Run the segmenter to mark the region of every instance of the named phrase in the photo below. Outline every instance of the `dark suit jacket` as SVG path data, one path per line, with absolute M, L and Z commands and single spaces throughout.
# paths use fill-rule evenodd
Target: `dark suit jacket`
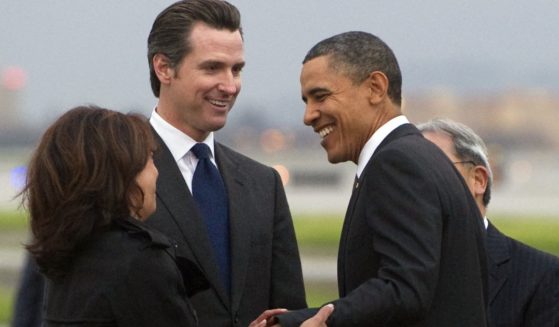
M 189 283 L 197 284 L 206 280 L 201 272 L 196 270 L 194 263 L 190 263 L 189 269 L 178 269 L 188 265 L 186 259 L 181 260 L 179 265 L 175 256 L 175 248 L 167 238 L 158 232 L 149 229 L 131 218 L 127 220 L 116 220 L 112 227 L 89 240 L 79 250 L 68 272 L 63 278 L 54 280 L 48 279 L 45 298 L 45 326 L 133 326 L 137 327 L 170 326 L 180 326 L 193 327 L 197 326 L 195 315 L 187 297 Z
M 216 161 L 228 191 L 231 245 L 231 259 L 232 274 L 230 299 L 219 279 L 217 268 L 212 252 L 205 224 L 200 216 L 192 196 L 170 152 L 160 138 L 161 149 L 155 155 L 154 160 L 159 172 L 157 184 L 157 211 L 147 222 L 158 229 L 179 243 L 178 252 L 197 263 L 210 281 L 211 289 L 200 293 L 192 298 L 192 302 L 198 313 L 201 326 L 215 327 L 226 326 L 248 326 L 250 322 L 266 309 L 279 307 L 293 309 L 306 307 L 305 295 L 300 260 L 292 221 L 282 183 L 276 171 L 244 156 L 216 142 L 215 147 Z
M 489 297 L 491 325 L 495 327 L 518 327 L 522 326 L 555 327 L 559 326 L 559 258 L 530 247 L 504 235 L 490 223 L 487 229 L 487 236 L 486 245 L 488 254 L 489 274 Z
M 456 169 L 440 149 L 425 139 L 413 125 L 405 124 L 392 131 L 376 150 L 355 187 L 348 207 L 341 236 L 338 258 L 338 285 L 341 298 L 334 302 L 335 310 L 327 322 L 328 326 L 466 326 L 477 327 L 486 326 L 485 299 L 486 266 L 482 222 L 479 211 L 470 193 Z M 294 313 L 292 318 L 280 316 L 281 326 L 296 326 L 303 318 Z

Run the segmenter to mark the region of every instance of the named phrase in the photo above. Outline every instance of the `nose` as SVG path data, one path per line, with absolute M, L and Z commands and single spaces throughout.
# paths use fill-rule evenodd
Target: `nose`
M 318 106 L 307 103 L 305 109 L 305 111 L 303 119 L 304 124 L 308 126 L 312 126 L 317 119 L 318 119 L 320 115 L 320 111 L 318 110 Z
M 236 75 L 231 72 L 226 72 L 218 85 L 218 90 L 228 95 L 235 95 L 239 92 L 241 85 L 241 81 L 239 76 L 234 76 Z

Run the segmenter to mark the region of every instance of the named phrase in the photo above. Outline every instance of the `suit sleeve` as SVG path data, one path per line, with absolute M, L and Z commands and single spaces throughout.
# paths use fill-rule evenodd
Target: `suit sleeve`
M 282 182 L 277 172 L 273 170 L 275 186 L 274 230 L 273 235 L 271 292 L 270 307 L 275 308 L 299 309 L 307 307 L 300 258 L 293 223 Z
M 132 263 L 127 275 L 120 285 L 115 288 L 114 295 L 111 303 L 119 326 L 196 326 L 196 319 L 186 295 L 185 289 L 179 271 L 170 255 L 166 253 L 164 249 L 151 247 L 142 250 Z
M 329 327 L 337 326 L 404 325 L 408 322 L 418 321 L 428 311 L 436 289 L 439 272 L 440 249 L 442 230 L 442 216 L 438 194 L 424 163 L 419 163 L 417 158 L 397 150 L 379 152 L 371 166 L 366 171 L 357 206 L 365 206 L 364 217 L 357 216 L 352 219 L 366 219 L 367 227 L 361 232 L 372 233 L 374 241 L 372 250 L 379 259 L 379 268 L 375 277 L 367 280 L 344 297 L 332 302 L 336 308 L 326 323 Z M 296 326 L 311 315 L 310 310 L 296 313 L 284 315 L 280 320 L 282 326 Z M 358 241 L 353 239 L 354 246 L 359 246 Z

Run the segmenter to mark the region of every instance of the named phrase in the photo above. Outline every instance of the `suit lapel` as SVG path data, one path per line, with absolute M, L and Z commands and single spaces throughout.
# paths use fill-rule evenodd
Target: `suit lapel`
M 247 182 L 250 177 L 241 167 L 225 148 L 224 146 L 216 142 L 215 144 L 216 158 L 220 172 L 224 180 L 228 195 L 229 205 L 230 232 L 231 242 L 231 304 L 233 312 L 239 307 L 246 278 L 246 271 L 250 251 L 251 235 L 251 227 L 247 218 L 251 204 L 246 202 L 248 198 L 246 195 L 249 191 Z
M 510 273 L 510 266 L 509 264 L 511 255 L 508 241 L 505 235 L 501 234 L 490 222 L 487 229 L 486 244 L 486 250 L 488 255 L 489 277 L 489 303 L 491 303 L 507 280 Z
M 374 153 L 373 155 L 367 164 L 361 176 L 354 183 L 351 197 L 349 202 L 344 221 L 340 242 L 338 257 L 338 288 L 341 296 L 345 296 L 346 292 L 345 279 L 345 260 L 346 256 L 345 251 L 347 247 L 347 239 L 353 217 L 354 217 L 354 209 L 362 189 L 361 185 L 369 168 L 374 160 Z M 375 153 L 381 148 L 392 141 L 405 135 L 412 134 L 416 134 L 421 135 L 417 128 L 411 124 L 404 124 L 398 127 L 390 133 L 387 136 L 378 147 Z
M 157 182 L 157 196 L 160 201 L 169 212 L 196 260 L 206 275 L 209 282 L 211 283 L 226 307 L 229 307 L 229 300 L 221 281 L 214 256 L 212 255 L 213 251 L 208 235 L 205 223 L 203 222 L 193 198 L 171 153 L 161 138 L 156 134 L 160 145 L 160 149 L 154 157 L 154 161 L 159 172 L 159 176 Z
M 356 178 L 354 182 L 352 192 L 344 220 L 339 246 L 338 261 L 337 269 L 338 275 L 338 289 L 340 296 L 346 296 L 345 271 L 345 265 L 347 242 L 352 219 L 353 218 L 355 205 L 357 202 L 361 188 L 361 183 L 363 179 L 363 175 L 358 179 Z

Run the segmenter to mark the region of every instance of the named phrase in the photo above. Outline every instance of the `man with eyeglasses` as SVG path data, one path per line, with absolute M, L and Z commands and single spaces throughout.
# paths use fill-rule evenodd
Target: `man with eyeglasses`
M 481 138 L 465 125 L 446 119 L 435 119 L 418 126 L 424 136 L 438 146 L 449 157 L 463 177 L 481 211 L 487 231 L 486 238 L 486 249 L 488 257 L 489 317 L 492 326 L 545 326 L 554 327 L 559 326 L 559 258 L 530 247 L 503 234 L 486 218 L 487 207 L 490 201 L 493 178 L 485 144 Z

